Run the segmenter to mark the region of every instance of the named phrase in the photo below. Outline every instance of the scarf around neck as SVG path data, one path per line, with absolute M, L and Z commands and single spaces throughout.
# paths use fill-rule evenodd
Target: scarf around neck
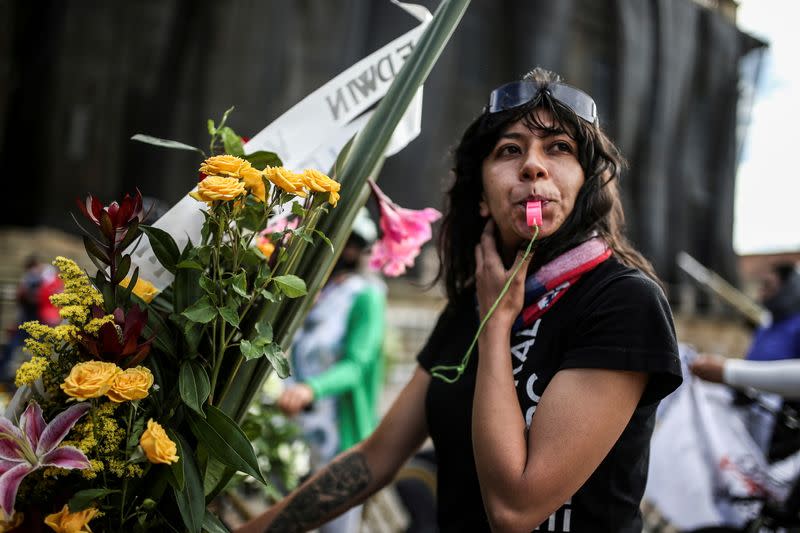
M 518 331 L 532 324 L 555 304 L 580 278 L 584 274 L 590 271 L 605 261 L 612 255 L 612 251 L 601 237 L 596 236 L 565 252 L 543 266 L 535 273 L 527 278 L 525 284 L 525 297 L 522 311 L 512 327 L 512 336 Z

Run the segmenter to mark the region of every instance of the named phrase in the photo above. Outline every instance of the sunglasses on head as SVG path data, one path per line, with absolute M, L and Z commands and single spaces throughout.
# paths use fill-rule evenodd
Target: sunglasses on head
M 533 100 L 543 91 L 548 92 L 551 97 L 569 108 L 579 117 L 593 124 L 597 122 L 597 114 L 595 102 L 588 94 L 574 87 L 560 83 L 548 83 L 542 84 L 529 80 L 522 80 L 503 85 L 493 90 L 490 95 L 488 110 L 490 114 L 508 110 L 521 106 Z

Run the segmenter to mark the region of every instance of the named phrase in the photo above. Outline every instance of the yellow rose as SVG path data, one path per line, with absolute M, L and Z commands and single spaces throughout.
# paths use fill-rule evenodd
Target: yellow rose
M 317 192 L 329 192 L 329 203 L 335 207 L 339 199 L 338 191 L 340 190 L 341 184 L 319 171 L 314 169 L 306 169 L 302 175 L 303 183 L 311 190 Z
M 241 171 L 252 168 L 249 162 L 241 158 L 230 155 L 219 155 L 208 158 L 204 161 L 199 170 L 203 173 L 209 176 L 215 176 L 242 177 Z
M 43 522 L 58 533 L 92 533 L 88 523 L 100 513 L 96 508 L 89 508 L 78 512 L 70 513 L 67 505 L 64 505 L 61 511 L 47 516 Z
M 142 399 L 148 396 L 148 392 L 154 383 L 154 378 L 151 372 L 148 368 L 142 366 L 138 366 L 134 368 L 129 368 L 124 371 L 119 373 L 113 378 L 110 389 L 107 393 L 108 398 L 114 402 L 120 403 L 125 401 L 129 401 Z
M 140 277 L 138 277 L 133 289 L 132 292 L 134 294 L 145 302 L 149 304 L 160 291 L 150 282 Z M 120 286 L 127 288 L 131 278 L 127 277 L 120 282 Z
M 283 167 L 273 167 L 267 166 L 264 170 L 264 174 L 269 181 L 278 187 L 287 192 L 303 197 L 307 195 L 304 182 L 301 175 L 294 173 Z
M 20 512 L 12 512 L 10 519 L 1 508 L 0 509 L 0 533 L 8 532 L 13 531 L 21 525 L 24 520 L 24 514 Z
M 71 370 L 69 375 L 61 385 L 62 390 L 69 396 L 82 400 L 100 397 L 106 394 L 109 390 L 116 375 L 123 371 L 113 363 L 97 361 L 90 361 L 76 364 Z
M 190 193 L 190 196 L 199 201 L 210 202 L 216 200 L 229 201 L 245 194 L 245 190 L 244 183 L 237 178 L 218 176 L 207 176 L 197 185 L 197 190 Z
M 263 176 L 262 172 L 254 168 L 250 167 L 250 168 L 242 170 L 241 175 L 247 190 L 248 190 L 261 201 L 265 201 L 266 191 L 262 176 Z
M 259 238 L 256 245 L 257 247 L 268 260 L 274 252 L 275 246 L 272 241 L 266 238 Z
M 147 428 L 142 434 L 140 440 L 140 445 L 144 452 L 148 460 L 152 463 L 157 463 L 168 464 L 177 462 L 180 458 L 176 455 L 177 451 L 177 446 L 167 435 L 161 425 L 150 419 L 147 423 Z

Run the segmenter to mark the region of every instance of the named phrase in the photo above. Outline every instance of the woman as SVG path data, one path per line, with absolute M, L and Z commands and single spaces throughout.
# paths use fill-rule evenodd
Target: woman
M 455 155 L 455 175 L 440 241 L 442 271 L 450 301 L 418 359 L 420 366 L 372 436 L 343 454 L 327 468 L 243 530 L 298 531 L 309 529 L 362 500 L 389 482 L 408 457 L 430 436 L 436 448 L 438 519 L 441 531 L 641 531 L 638 506 L 646 480 L 649 444 L 657 402 L 677 387 L 681 380 L 671 313 L 649 265 L 621 236 L 622 212 L 616 184 L 622 159 L 599 127 L 593 100 L 586 94 L 562 83 L 552 74 L 537 68 L 523 80 L 493 90 L 487 110 L 467 129 Z M 478 347 L 458 380 L 451 383 L 431 376 L 461 360 L 488 309 L 493 303 L 533 234 L 526 222 L 526 202 L 541 201 L 543 220 L 533 258 L 519 273 L 479 337 Z

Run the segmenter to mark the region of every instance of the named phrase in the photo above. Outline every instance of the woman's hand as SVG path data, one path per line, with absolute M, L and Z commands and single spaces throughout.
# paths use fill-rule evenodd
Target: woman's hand
M 690 369 L 692 373 L 702 379 L 713 382 L 719 383 L 723 383 L 723 372 L 726 359 L 720 355 L 710 354 L 700 354 L 690 365 Z
M 314 393 L 312 388 L 305 384 L 301 383 L 285 390 L 278 399 L 277 404 L 280 409 L 288 416 L 294 416 L 314 401 Z
M 475 250 L 476 268 L 476 285 L 480 316 L 481 320 L 494 304 L 515 268 L 506 269 L 498 253 L 494 233 L 495 224 L 493 220 L 489 219 L 482 234 L 480 241 Z M 524 302 L 524 283 L 531 255 L 525 261 L 510 284 L 507 292 L 497 306 L 489 321 L 511 326 L 521 310 Z M 522 260 L 525 251 L 518 251 L 514 265 Z

